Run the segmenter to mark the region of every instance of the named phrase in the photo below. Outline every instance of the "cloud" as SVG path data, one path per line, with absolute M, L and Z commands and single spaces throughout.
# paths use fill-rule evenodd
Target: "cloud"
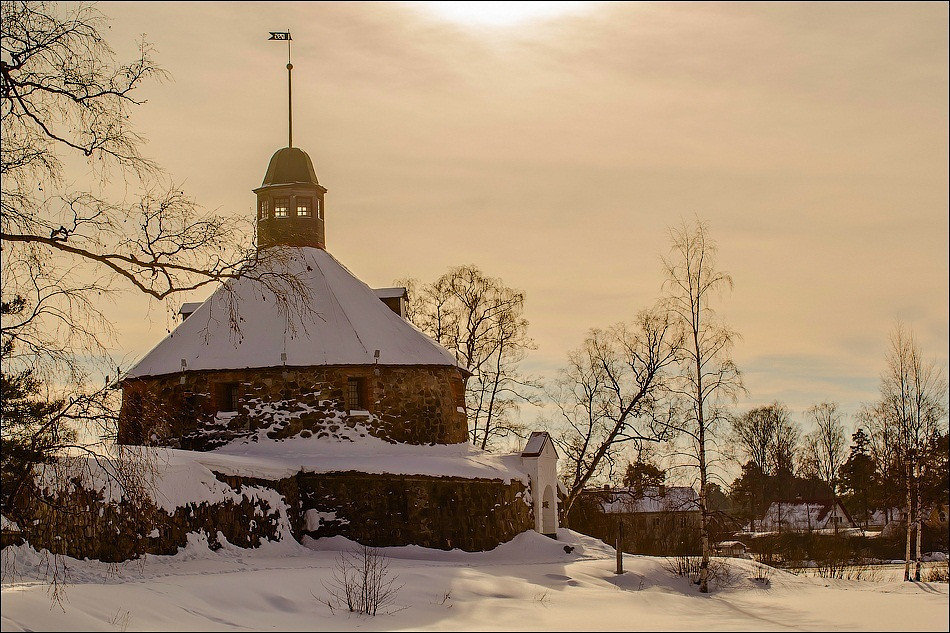
M 540 346 L 532 363 L 553 369 L 589 328 L 628 319 L 655 300 L 661 283 L 659 256 L 667 250 L 667 226 L 695 213 L 707 219 L 737 288 L 719 307 L 744 338 L 736 350 L 756 402 L 780 398 L 794 404 L 833 398 L 852 408 L 874 390 L 888 330 L 897 316 L 909 321 L 927 351 L 946 361 L 948 318 L 947 6 L 943 4 L 606 4 L 581 14 L 495 31 L 466 29 L 394 3 L 121 3 L 101 7 L 115 19 L 110 37 L 120 50 L 145 30 L 175 82 L 149 88 L 150 102 L 135 112 L 133 123 L 153 141 L 147 150 L 208 207 L 247 215 L 270 155 L 286 140 L 284 47 L 266 40 L 266 30 L 291 26 L 295 39 L 295 141 L 309 152 L 327 188 L 328 247 L 370 285 L 384 286 L 400 275 L 434 278 L 451 265 L 470 261 L 526 292 L 532 334 Z M 131 299 L 117 317 L 122 349 L 145 351 L 165 330 L 164 318 L 155 318 L 153 339 L 140 322 L 146 302 Z

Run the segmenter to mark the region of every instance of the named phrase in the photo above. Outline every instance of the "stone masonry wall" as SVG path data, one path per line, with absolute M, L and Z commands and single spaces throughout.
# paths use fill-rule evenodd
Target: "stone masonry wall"
M 505 483 L 497 480 L 395 475 L 374 475 L 353 472 L 320 474 L 300 473 L 298 477 L 304 533 L 314 538 L 341 535 L 365 545 L 382 547 L 414 544 L 426 547 L 445 549 L 459 548 L 468 551 L 487 551 L 535 525 L 526 487 L 520 482 Z
M 234 489 L 242 495 L 240 500 L 230 500 L 214 503 L 188 503 L 169 512 L 145 500 L 105 501 L 100 492 L 75 484 L 51 497 L 39 489 L 23 495 L 14 508 L 20 537 L 36 548 L 77 558 L 92 558 L 108 562 L 119 562 L 136 558 L 144 554 L 171 555 L 187 544 L 187 533 L 204 533 L 212 548 L 219 547 L 218 534 L 222 534 L 229 543 L 246 548 L 259 546 L 262 541 L 279 541 L 281 537 L 281 509 L 258 497 L 250 490 L 240 485 Z M 276 489 L 288 487 L 279 482 L 271 482 L 269 487 Z
M 271 439 L 303 436 L 348 438 L 363 432 L 390 442 L 417 444 L 449 444 L 467 441 L 467 420 L 464 411 L 464 383 L 459 369 L 444 366 L 321 366 L 304 368 L 286 367 L 258 369 L 184 372 L 178 374 L 127 380 L 123 383 L 123 401 L 119 427 L 119 443 L 165 445 L 194 450 L 208 450 L 236 438 L 261 433 Z M 363 410 L 354 413 L 346 409 L 346 391 L 349 377 L 359 379 Z M 228 400 L 232 395 L 237 402 L 236 411 Z
M 472 551 L 487 551 L 535 525 L 526 487 L 519 480 L 508 484 L 498 480 L 373 474 L 346 472 L 342 473 L 302 473 L 276 481 L 215 474 L 240 495 L 240 499 L 211 503 L 189 503 L 168 512 L 150 503 L 106 502 L 100 493 L 75 485 L 51 498 L 38 490 L 18 502 L 15 520 L 22 530 L 21 536 L 34 547 L 78 558 L 93 558 L 108 562 L 129 560 L 145 554 L 173 554 L 186 543 L 190 532 L 204 533 L 213 549 L 220 545 L 218 532 L 231 544 L 246 548 L 259 546 L 265 540 L 280 540 L 287 522 L 294 538 L 341 535 L 365 545 L 381 547 L 415 544 L 426 547 Z M 267 498 L 280 500 L 277 508 L 260 496 L 263 489 Z

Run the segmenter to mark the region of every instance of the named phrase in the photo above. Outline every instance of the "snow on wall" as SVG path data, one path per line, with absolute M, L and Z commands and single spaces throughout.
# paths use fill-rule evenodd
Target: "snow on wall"
M 356 471 L 371 474 L 423 475 L 427 476 L 495 479 L 509 483 L 514 479 L 530 486 L 530 479 L 522 468 L 520 455 L 493 455 L 466 443 L 430 446 L 389 443 L 370 436 L 360 436 L 358 430 L 354 430 L 347 441 L 331 438 L 308 438 L 296 437 L 278 441 L 249 439 L 235 442 L 212 451 L 194 454 L 183 451 L 169 450 L 174 453 L 188 453 L 196 461 L 208 468 L 226 475 L 271 479 L 279 479 L 291 476 L 301 471 L 319 473 Z
M 178 508 L 190 504 L 230 502 L 239 503 L 248 495 L 236 492 L 225 483 L 217 479 L 212 471 L 193 458 L 195 454 L 190 452 L 148 447 L 124 449 L 123 455 L 111 455 L 72 457 L 56 463 L 38 465 L 37 483 L 49 493 L 55 493 L 58 485 L 76 479 L 84 489 L 101 493 L 105 503 L 118 503 L 125 493 L 114 474 L 117 469 L 130 473 L 132 468 L 139 472 L 147 492 L 157 507 L 171 514 Z M 279 493 L 270 489 L 256 486 L 247 488 L 245 492 L 268 502 L 272 508 L 283 507 Z M 118 463 L 135 462 L 131 468 Z
M 310 247 L 290 248 L 289 271 L 310 290 L 309 302 L 316 313 L 286 317 L 279 312 L 273 294 L 251 279 L 230 280 L 227 284 L 237 302 L 240 317 L 241 335 L 237 338 L 229 328 L 227 289 L 221 287 L 171 333 L 150 351 L 126 374 L 126 378 L 163 375 L 181 371 L 183 359 L 187 370 L 237 369 L 258 367 L 332 365 L 370 365 L 375 363 L 374 352 L 380 350 L 379 365 L 456 365 L 455 359 L 445 350 L 382 303 L 373 291 L 324 250 Z

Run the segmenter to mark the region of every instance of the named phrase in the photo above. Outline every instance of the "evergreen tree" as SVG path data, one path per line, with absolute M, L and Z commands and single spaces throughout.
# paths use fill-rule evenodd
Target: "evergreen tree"
M 42 396 L 43 384 L 35 375 L 32 369 L 18 371 L 0 371 L 0 416 L 3 432 L 0 436 L 0 483 L 3 515 L 16 517 L 13 501 L 32 472 L 32 465 L 47 461 L 56 448 L 72 440 L 72 431 L 66 426 L 54 423 L 64 404 L 61 400 L 50 401 Z M 0 302 L 0 314 L 4 317 L 22 312 L 26 303 L 21 297 L 15 296 L 9 301 Z M 0 355 L 5 370 L 8 366 L 7 360 L 14 354 L 13 339 L 7 338 L 0 345 Z
M 637 460 L 639 461 L 628 464 L 623 480 L 624 486 L 631 489 L 636 498 L 642 498 L 648 489 L 657 487 L 664 484 L 666 472 L 651 463 Z
M 843 502 L 855 518 L 867 525 L 867 521 L 874 507 L 872 500 L 875 495 L 877 465 L 871 454 L 871 440 L 864 430 L 860 428 L 852 435 L 852 443 L 849 456 L 841 468 L 840 475 Z

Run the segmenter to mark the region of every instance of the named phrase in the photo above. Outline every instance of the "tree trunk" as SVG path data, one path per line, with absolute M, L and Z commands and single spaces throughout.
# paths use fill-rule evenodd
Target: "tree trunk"
M 624 574 L 623 563 L 623 524 L 622 515 L 618 512 L 618 532 L 616 542 L 616 562 L 617 566 L 615 574 Z
M 915 518 L 916 540 L 915 573 L 914 578 L 917 583 L 921 581 L 922 556 L 921 551 L 922 527 L 922 499 L 919 472 L 919 465 L 916 480 L 916 509 Z
M 700 592 L 708 594 L 708 573 L 710 553 L 709 522 L 707 508 L 707 475 L 705 445 L 705 431 L 702 412 L 700 408 L 699 417 L 700 421 L 699 432 L 700 489 L 699 494 L 701 517 L 702 562 L 700 568 Z
M 912 508 L 911 475 L 910 456 L 906 457 L 905 473 L 906 477 L 906 536 L 904 581 L 910 581 L 910 570 L 911 548 L 913 521 L 912 523 Z
M 699 494 L 701 517 L 701 529 L 702 559 L 700 567 L 700 593 L 708 593 L 708 573 L 710 554 L 710 545 L 707 504 L 707 470 L 705 446 L 704 393 L 703 395 L 701 352 L 698 336 L 697 328 L 694 328 L 693 335 L 694 348 L 696 355 L 697 418 L 698 426 L 698 451 L 700 474 L 700 489 Z

